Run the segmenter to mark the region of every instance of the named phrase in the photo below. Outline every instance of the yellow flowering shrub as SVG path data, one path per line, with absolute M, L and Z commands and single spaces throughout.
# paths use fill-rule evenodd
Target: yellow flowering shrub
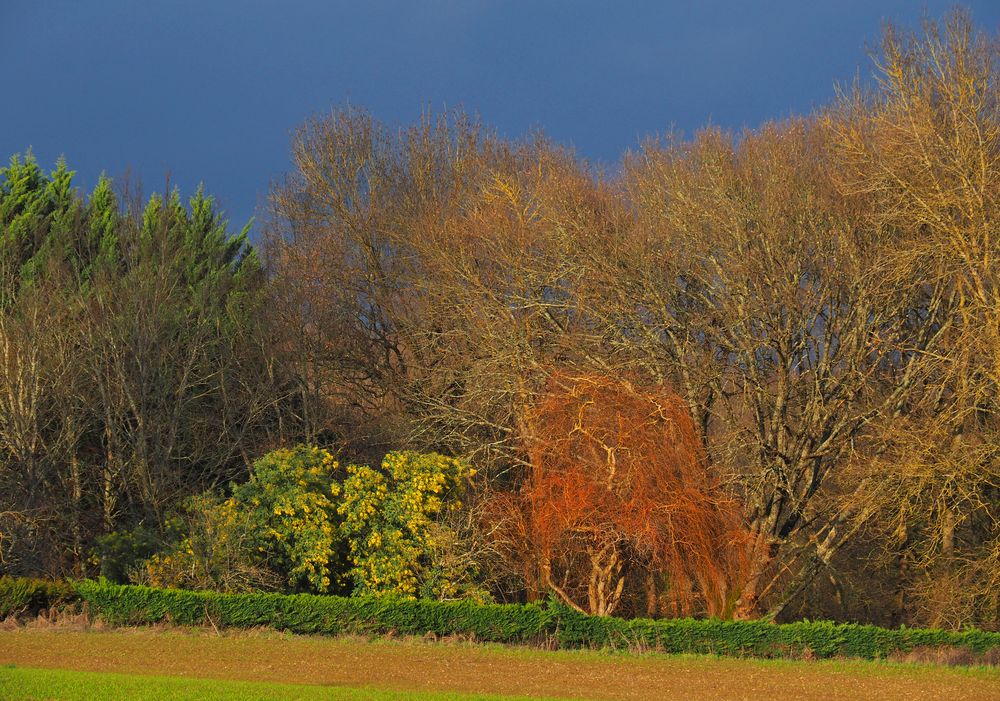
M 462 461 L 433 453 L 399 452 L 387 454 L 379 469 L 354 464 L 341 471 L 333 455 L 319 448 L 302 446 L 274 451 L 255 462 L 248 482 L 233 486 L 228 499 L 210 493 L 188 500 L 184 534 L 171 548 L 147 560 L 143 583 L 164 587 L 245 591 L 267 589 L 321 593 L 346 593 L 351 583 L 355 593 L 442 599 L 473 598 L 488 602 L 488 593 L 476 583 L 476 569 L 449 517 L 459 513 L 468 480 L 475 472 Z
M 246 587 L 223 583 L 226 578 L 233 580 L 232 569 L 274 573 L 279 579 L 276 588 L 323 593 L 342 591 L 346 567 L 336 499 L 342 490 L 336 479 L 338 464 L 331 454 L 319 448 L 302 446 L 271 452 L 254 463 L 249 481 L 234 486 L 230 498 L 223 500 L 205 495 L 189 502 L 188 517 L 192 522 L 187 536 L 168 552 L 154 556 L 147 564 L 149 582 L 155 585 L 231 590 L 261 588 L 265 577 L 234 577 L 237 583 L 250 579 Z M 200 572 L 200 577 L 187 576 L 187 572 Z
M 153 555 L 146 561 L 144 569 L 133 574 L 133 581 L 163 588 L 207 589 L 228 592 L 240 592 L 281 589 L 282 578 L 260 561 L 252 545 L 254 532 L 248 513 L 237 508 L 232 499 L 225 500 L 215 494 L 210 492 L 187 499 L 185 505 L 184 517 L 176 520 L 175 526 L 187 532 L 167 550 Z
M 256 546 L 271 566 L 286 575 L 290 589 L 323 593 L 339 590 L 343 581 L 344 565 L 336 501 L 342 489 L 335 478 L 339 465 L 330 453 L 320 448 L 302 446 L 273 451 L 256 462 L 249 481 L 234 488 L 232 500 L 249 513 L 256 528 Z
M 469 477 L 475 473 L 464 462 L 434 453 L 424 454 L 407 451 L 387 454 L 379 471 L 367 466 L 349 465 L 338 512 L 343 519 L 341 526 L 349 547 L 349 558 L 354 565 L 350 571 L 357 594 L 392 594 L 412 598 L 437 598 L 484 597 L 483 592 L 473 585 L 466 566 L 439 555 L 454 543 L 455 535 L 444 523 L 448 514 L 458 509 Z

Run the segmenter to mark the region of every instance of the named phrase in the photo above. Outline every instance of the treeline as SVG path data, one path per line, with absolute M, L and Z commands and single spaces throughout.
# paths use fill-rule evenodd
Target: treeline
M 102 178 L 87 198 L 76 195 L 65 163 L 46 175 L 32 158 L 14 158 L 0 174 L 0 436 L 2 445 L 0 553 L 5 570 L 57 573 L 83 572 L 97 536 L 146 520 L 161 521 L 180 499 L 196 490 L 244 475 L 246 460 L 281 438 L 283 401 L 289 383 L 276 368 L 261 310 L 267 293 L 265 274 L 244 233 L 230 236 L 208 197 L 200 191 L 185 205 L 177 194 L 154 196 L 140 206 L 115 194 L 108 179 Z
M 405 129 L 391 129 L 353 108 L 308 121 L 293 138 L 294 170 L 272 189 L 259 255 L 242 234 L 232 236 L 207 197 L 117 197 L 106 179 L 86 198 L 75 193 L 65 165 L 46 175 L 33 160 L 16 160 L 0 175 L 0 555 L 4 572 L 84 575 L 106 564 L 140 540 L 165 541 L 178 513 L 187 530 L 162 552 L 169 553 L 246 489 L 253 461 L 274 448 L 302 443 L 327 447 L 347 462 L 378 464 L 389 451 L 406 449 L 459 456 L 478 471 L 450 508 L 414 510 L 429 540 L 418 554 L 428 574 L 455 563 L 476 586 L 420 588 L 420 594 L 448 598 L 469 590 L 508 602 L 550 595 L 589 613 L 837 618 L 889 624 L 996 627 L 1000 618 L 1000 476 L 997 395 L 1000 378 L 1000 90 L 997 43 L 959 11 L 913 35 L 887 31 L 873 77 L 814 114 L 737 134 L 714 130 L 647 141 L 608 176 L 541 136 L 508 141 L 461 113 L 425 118 Z M 385 535 L 407 530 L 389 517 L 357 547 L 375 559 Z M 426 496 L 427 489 L 384 465 L 367 476 Z M 324 477 L 328 498 L 342 498 L 348 478 Z M 217 498 L 199 511 L 186 498 L 215 491 Z M 355 508 L 332 505 L 332 529 Z M 365 557 L 345 554 L 357 576 Z

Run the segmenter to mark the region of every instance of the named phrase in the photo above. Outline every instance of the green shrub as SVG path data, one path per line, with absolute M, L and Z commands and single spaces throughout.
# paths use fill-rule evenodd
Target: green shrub
M 156 529 L 140 524 L 129 530 L 114 531 L 96 538 L 91 563 L 98 565 L 100 576 L 119 583 L 127 583 L 135 571 L 141 568 L 146 561 L 163 546 L 165 541 L 176 540 L 178 536 L 177 531 L 179 525 L 176 519 L 171 519 L 164 524 L 165 535 Z
M 69 582 L 22 578 L 3 576 L 0 580 L 0 620 L 11 616 L 34 615 L 42 611 L 74 601 L 77 597 L 75 586 Z

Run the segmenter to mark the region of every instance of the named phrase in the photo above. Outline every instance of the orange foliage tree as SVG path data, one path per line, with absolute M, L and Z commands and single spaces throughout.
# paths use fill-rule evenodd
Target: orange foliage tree
M 712 473 L 693 420 L 683 399 L 662 386 L 644 387 L 598 375 L 572 375 L 560 372 L 551 377 L 547 391 L 525 418 L 530 469 L 519 490 L 498 496 L 491 508 L 504 555 L 516 565 L 534 591 L 550 590 L 569 606 L 595 615 L 610 615 L 627 602 L 649 614 L 689 615 L 698 612 L 727 619 L 734 615 L 746 569 L 746 537 L 737 505 L 724 494 Z

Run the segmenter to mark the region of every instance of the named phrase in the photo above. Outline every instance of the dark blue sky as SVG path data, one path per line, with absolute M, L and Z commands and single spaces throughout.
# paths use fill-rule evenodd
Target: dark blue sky
M 64 153 L 82 185 L 89 187 L 102 170 L 115 177 L 129 170 L 151 190 L 161 188 L 167 175 L 188 194 L 201 180 L 240 226 L 265 196 L 269 182 L 287 169 L 289 133 L 309 115 L 349 101 L 392 123 L 410 122 L 425 108 L 464 106 L 510 137 L 537 127 L 591 159 L 612 164 L 643 136 L 675 127 L 688 133 L 709 122 L 736 129 L 808 110 L 831 99 L 834 84 L 870 70 L 865 48 L 877 41 L 883 19 L 914 27 L 924 10 L 938 17 L 953 3 L 892 0 L 831 0 L 604 2 L 375 2 L 216 0 L 0 0 L 0 159 L 31 147 L 45 166 Z M 965 2 L 979 25 L 994 33 L 1000 25 L 1000 1 Z

